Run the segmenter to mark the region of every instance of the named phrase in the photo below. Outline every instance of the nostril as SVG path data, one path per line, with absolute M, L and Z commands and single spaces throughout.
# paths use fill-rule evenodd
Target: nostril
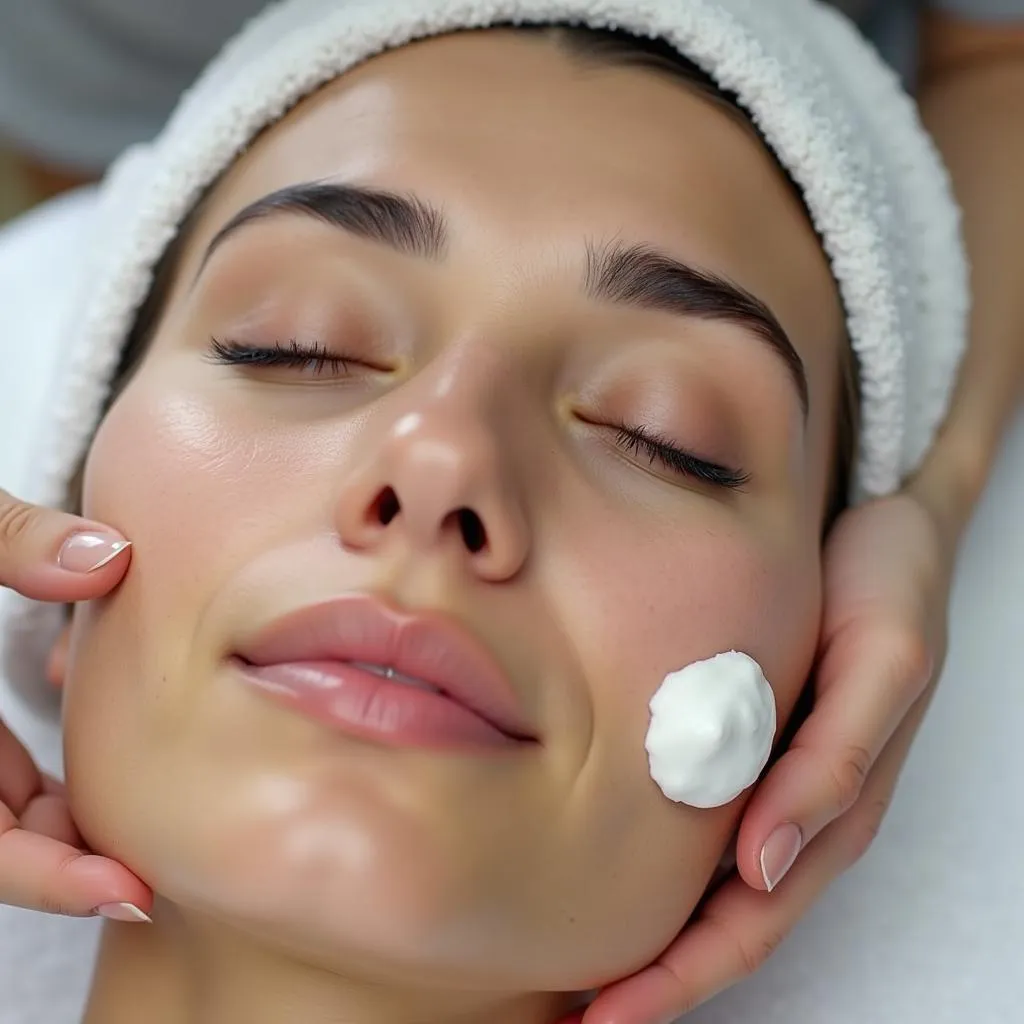
M 476 554 L 485 547 L 487 540 L 485 528 L 479 516 L 472 509 L 462 508 L 457 511 L 459 527 L 465 544 L 470 553 Z
M 386 526 L 397 516 L 400 510 L 400 506 L 396 492 L 390 486 L 384 488 L 378 496 L 373 506 L 371 514 L 376 517 L 380 524 Z
M 456 522 L 464 544 L 470 554 L 477 554 L 487 546 L 487 535 L 485 527 L 479 515 L 467 506 L 457 509 L 446 518 L 448 523 Z M 389 526 L 401 512 L 401 504 L 394 487 L 386 486 L 381 489 L 368 511 L 368 520 L 384 527 Z

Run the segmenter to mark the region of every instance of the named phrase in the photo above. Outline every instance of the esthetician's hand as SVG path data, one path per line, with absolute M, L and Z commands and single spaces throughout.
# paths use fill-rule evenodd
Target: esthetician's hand
M 670 948 L 652 966 L 603 990 L 582 1018 L 583 1024 L 666 1024 L 760 967 L 828 886 L 865 853 L 879 829 L 901 769 L 933 691 L 933 684 L 945 655 L 947 611 L 956 541 L 924 496 L 909 488 L 897 496 L 851 509 L 836 523 L 825 549 L 825 612 L 816 674 L 814 707 L 789 747 L 756 790 L 742 818 L 737 847 L 737 870 L 712 894 Z
M 26 750 L 0 721 L 0 903 L 53 913 L 84 917 L 98 913 L 121 920 L 140 920 L 130 908 L 150 909 L 152 892 L 124 866 L 87 851 L 71 817 L 61 784 L 41 773 Z M 114 589 L 126 572 L 130 559 L 130 547 L 123 537 L 100 525 L 21 502 L 0 489 L 0 587 L 8 587 L 38 601 L 69 602 L 96 598 Z

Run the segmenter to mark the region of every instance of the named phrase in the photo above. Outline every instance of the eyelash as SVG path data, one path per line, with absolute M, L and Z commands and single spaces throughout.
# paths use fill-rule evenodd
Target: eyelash
M 210 356 L 216 363 L 257 368 L 286 367 L 312 372 L 313 376 L 324 376 L 328 369 L 335 374 L 344 374 L 348 372 L 350 361 L 331 353 L 321 343 L 301 344 L 293 338 L 288 343 L 276 342 L 270 347 L 253 346 L 229 340 L 223 341 L 211 337 Z
M 616 424 L 616 444 L 628 452 L 647 457 L 651 465 L 657 464 L 677 474 L 696 479 L 707 484 L 732 490 L 739 490 L 750 480 L 748 473 L 702 459 L 677 446 L 667 439 L 643 427 L 623 424 Z
M 631 454 L 647 456 L 651 465 L 657 464 L 675 473 L 714 486 L 739 491 L 749 480 L 750 474 L 699 458 L 645 427 L 619 423 L 610 425 L 616 432 L 615 444 Z M 253 346 L 229 340 L 225 342 L 211 337 L 210 357 L 217 363 L 254 368 L 288 367 L 309 372 L 316 376 L 347 373 L 350 361 L 331 353 L 321 343 L 301 344 L 293 338 L 288 343 L 276 342 L 270 347 Z

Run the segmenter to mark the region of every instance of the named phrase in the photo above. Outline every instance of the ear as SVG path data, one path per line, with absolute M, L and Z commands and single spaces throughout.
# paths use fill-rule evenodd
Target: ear
M 69 622 L 62 628 L 49 653 L 46 663 L 46 679 L 53 686 L 59 689 L 63 687 L 66 677 L 71 627 Z

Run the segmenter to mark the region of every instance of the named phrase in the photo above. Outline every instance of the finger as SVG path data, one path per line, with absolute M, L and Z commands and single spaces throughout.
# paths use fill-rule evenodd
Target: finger
M 726 883 L 709 900 L 699 915 L 654 965 L 602 991 L 584 1015 L 584 1024 L 663 1024 L 689 1012 L 718 993 L 760 968 L 833 880 L 862 856 L 876 835 L 929 698 L 925 697 L 913 709 L 879 758 L 856 806 L 819 834 L 778 888 L 771 894 L 749 888 L 737 875 Z
M 30 598 L 45 601 L 77 601 L 97 597 L 113 589 L 126 572 L 130 558 L 130 544 L 123 536 L 107 527 L 64 513 L 25 503 L 0 489 L 0 586 L 11 588 Z
M 25 747 L 0 721 L 0 805 L 5 805 L 15 816 L 19 816 L 32 798 L 40 792 L 43 782 L 35 763 Z
M 67 798 L 66 785 L 48 775 L 42 774 L 42 796 L 35 799 L 42 800 L 46 797 L 56 798 L 56 805 L 45 803 L 45 807 L 56 806 L 55 816 L 43 819 L 38 825 L 29 816 L 33 811 L 36 800 L 27 808 L 21 822 L 23 829 L 42 833 L 81 850 L 86 849 L 86 845 L 73 820 Z
M 152 893 L 137 877 L 120 864 L 106 858 L 85 853 L 57 840 L 24 830 L 0 809 L 0 903 L 44 912 L 74 916 L 91 916 L 99 906 L 127 903 L 147 912 L 152 904 Z
M 66 797 L 66 788 L 65 784 L 46 774 L 41 774 L 41 786 L 42 792 L 51 795 Z
M 933 663 L 921 630 L 892 626 L 885 635 L 853 629 L 856 639 L 835 638 L 818 669 L 819 694 L 812 712 L 796 734 L 790 746 L 755 791 L 740 823 L 737 848 L 737 865 L 743 879 L 753 888 L 770 891 L 791 866 L 800 849 L 856 802 L 877 757 L 928 684 Z
M 19 821 L 22 827 L 30 831 L 36 831 L 74 846 L 78 846 L 81 837 L 73 824 L 66 803 L 65 788 L 62 783 L 40 773 L 24 745 L 0 721 L 0 804 L 6 812 L 8 821 Z
M 85 846 L 74 822 L 66 800 L 60 796 L 44 794 L 37 797 L 30 802 L 20 817 L 20 825 L 23 830 L 44 836 L 80 850 Z

